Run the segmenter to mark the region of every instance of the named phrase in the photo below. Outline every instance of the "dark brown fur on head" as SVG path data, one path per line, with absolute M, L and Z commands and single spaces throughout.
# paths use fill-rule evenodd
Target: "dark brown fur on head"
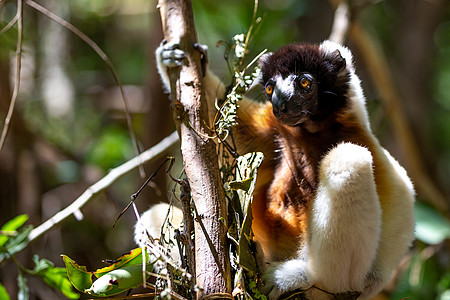
M 349 73 L 345 70 L 346 62 L 337 49 L 334 53 L 328 53 L 321 50 L 319 45 L 307 44 L 291 44 L 281 48 L 273 53 L 265 55 L 260 61 L 262 75 L 260 83 L 264 86 L 269 80 L 275 76 L 280 75 L 285 78 L 292 74 L 308 73 L 313 75 L 318 85 L 317 98 L 318 96 L 318 109 L 316 114 L 310 117 L 313 120 L 321 120 L 325 119 L 345 106 L 346 102 L 346 96 L 349 84 Z

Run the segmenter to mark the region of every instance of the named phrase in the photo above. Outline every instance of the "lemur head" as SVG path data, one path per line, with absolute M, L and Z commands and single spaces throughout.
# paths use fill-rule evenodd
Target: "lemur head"
M 283 47 L 273 53 L 267 54 L 260 59 L 262 74 L 260 83 L 263 85 L 267 98 L 272 102 L 274 115 L 283 123 L 290 126 L 297 126 L 309 120 L 319 122 L 327 119 L 347 106 L 347 95 L 350 79 L 350 73 L 353 69 L 351 53 L 345 48 L 334 43 L 326 41 L 321 45 L 299 44 L 291 44 Z

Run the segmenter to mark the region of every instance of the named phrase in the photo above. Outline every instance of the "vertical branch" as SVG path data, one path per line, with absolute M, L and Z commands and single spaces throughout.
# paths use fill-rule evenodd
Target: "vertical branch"
M 207 137 L 211 134 L 207 124 L 207 104 L 204 98 L 200 60 L 200 53 L 192 47 L 197 40 L 193 19 L 192 6 L 190 0 L 160 0 L 159 5 L 163 27 L 164 37 L 168 42 L 177 42 L 186 55 L 186 62 L 184 66 L 169 69 L 173 115 L 180 136 L 183 161 L 193 200 L 198 211 L 197 220 L 195 224 L 195 240 L 196 282 L 200 289 L 197 298 L 199 299 L 206 295 L 229 292 L 231 290 L 230 267 L 226 242 L 227 225 L 222 220 L 227 220 L 226 213 L 225 195 L 219 171 L 215 142 Z M 203 225 L 205 232 L 201 229 Z
M 23 23 L 23 0 L 17 0 L 17 10 L 18 32 L 17 42 L 16 57 L 16 66 L 14 87 L 8 112 L 6 117 L 0 139 L 0 152 L 3 147 L 5 142 L 9 127 L 9 126 L 15 106 L 17 100 L 20 84 L 21 63 L 22 49 L 22 45 Z
M 329 38 L 329 40 L 333 41 L 340 44 L 344 44 L 347 36 L 350 23 L 350 14 L 349 7 L 346 1 L 339 1 L 334 0 L 333 2 L 337 2 L 331 32 Z

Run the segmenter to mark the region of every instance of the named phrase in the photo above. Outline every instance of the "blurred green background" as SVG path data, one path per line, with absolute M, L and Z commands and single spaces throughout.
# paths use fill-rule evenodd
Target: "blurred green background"
M 108 171 L 136 155 L 128 130 L 119 90 L 105 64 L 89 46 L 66 29 L 25 5 L 24 12 L 22 71 L 20 91 L 6 143 L 0 154 L 0 226 L 21 213 L 29 216 L 28 224 L 37 226 L 71 203 L 88 187 L 104 176 Z M 450 184 L 450 3 L 445 0 L 355 1 L 349 1 L 358 6 L 368 4 L 355 15 L 367 34 L 381 46 L 402 101 L 401 110 L 405 115 L 420 152 L 420 160 L 425 166 L 425 175 L 430 177 L 449 207 Z M 124 86 L 133 120 L 133 126 L 142 149 L 151 147 L 174 130 L 167 96 L 163 92 L 155 67 L 154 51 L 162 39 L 160 20 L 155 1 L 133 0 L 45 0 L 38 3 L 69 21 L 93 40 L 108 54 Z M 66 254 L 92 269 L 102 267 L 101 259 L 117 257 L 135 247 L 132 235 L 135 217 L 130 210 L 112 227 L 114 220 L 144 180 L 137 170 L 117 182 L 82 209 L 85 218 L 78 222 L 73 216 L 16 255 L 17 261 L 31 269 L 33 253 L 63 267 L 60 254 Z M 380 299 L 450 299 L 450 239 L 449 210 L 429 206 L 430 200 L 420 192 L 416 209 L 418 239 L 399 269 L 396 279 Z M 270 51 L 293 41 L 320 42 L 329 36 L 333 20 L 333 6 L 326 0 L 260 0 L 258 14 L 264 22 L 253 37 L 248 57 L 253 57 L 266 48 Z M 229 84 L 230 76 L 224 56 L 224 47 L 216 47 L 219 41 L 228 41 L 236 34 L 247 32 L 252 19 L 254 1 L 235 0 L 223 1 L 193 0 L 196 27 L 200 42 L 208 45 L 212 70 Z M 353 50 L 358 74 L 362 79 L 374 131 L 382 143 L 407 169 L 411 164 L 405 156 L 405 149 L 394 132 L 378 89 L 373 83 L 358 48 L 354 45 L 350 34 L 347 45 Z M 17 25 L 0 35 L 0 116 L 3 123 L 10 102 L 14 80 Z M 151 204 L 167 200 L 172 186 L 161 172 L 136 203 L 141 213 Z M 28 275 L 29 299 L 63 299 L 63 295 L 37 278 Z M 0 281 L 13 300 L 18 292 L 17 267 L 11 260 L 0 265 Z M 17 1 L 0 1 L 0 28 L 4 28 L 17 12 Z M 145 166 L 147 175 L 152 173 L 160 161 Z

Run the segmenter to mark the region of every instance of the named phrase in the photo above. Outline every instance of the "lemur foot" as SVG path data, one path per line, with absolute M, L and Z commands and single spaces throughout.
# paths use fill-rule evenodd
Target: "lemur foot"
M 288 260 L 290 261 L 272 263 L 264 272 L 264 286 L 262 289 L 263 293 L 268 296 L 268 299 L 277 299 L 282 295 L 295 290 L 308 290 L 311 286 L 311 275 L 309 274 L 307 264 L 302 260 Z

